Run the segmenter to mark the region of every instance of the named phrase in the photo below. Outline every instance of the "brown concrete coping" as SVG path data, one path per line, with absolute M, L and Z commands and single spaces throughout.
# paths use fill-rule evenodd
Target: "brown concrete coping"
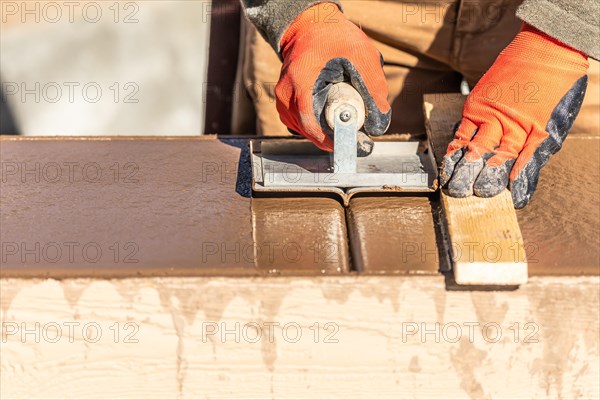
M 259 253 L 256 259 L 259 268 L 275 275 L 284 275 L 289 274 L 300 275 L 340 274 L 349 272 L 350 266 L 345 217 L 345 211 L 339 201 L 327 198 L 258 198 L 252 200 L 252 213 L 256 248 Z
M 362 273 L 371 275 L 384 274 L 413 274 L 417 275 L 430 274 L 437 274 L 439 269 L 438 245 L 436 239 L 436 231 L 432 211 L 432 206 L 428 197 L 397 196 L 399 197 L 375 197 L 353 198 L 348 209 L 348 227 L 350 235 L 353 263 L 356 269 Z
M 2 183 L 0 194 L 0 218 L 2 277 L 48 276 L 56 278 L 78 276 L 107 277 L 173 275 L 261 275 L 272 273 L 276 263 L 279 274 L 341 273 L 349 269 L 343 208 L 337 202 L 317 199 L 301 200 L 260 199 L 252 213 L 250 168 L 246 140 L 217 140 L 214 136 L 194 139 L 27 139 L 1 140 Z M 330 248 L 316 249 L 318 254 L 309 257 L 309 245 L 315 241 L 335 247 L 339 264 L 313 262 L 316 256 L 326 257 Z M 293 252 L 301 245 L 302 258 Z
M 551 158 L 548 164 L 542 171 L 539 184 L 531 202 L 525 209 L 516 211 L 524 239 L 527 254 L 530 276 L 541 275 L 600 275 L 600 140 L 596 138 L 583 138 L 579 136 L 571 136 L 565 142 L 562 150 Z
M 46 140 L 2 140 L 1 145 L 2 165 L 1 220 L 3 276 L 116 276 L 215 273 L 254 273 L 254 264 L 245 257 L 246 248 L 252 245 L 252 230 L 250 214 L 250 199 L 236 192 L 237 170 L 241 150 L 210 137 L 199 140 L 84 140 L 68 139 Z
M 354 198 L 350 204 L 347 228 L 343 209 L 337 201 L 325 198 L 251 199 L 251 180 L 246 139 L 193 138 L 138 138 L 84 139 L 66 138 L 0 139 L 1 184 L 0 201 L 1 272 L 3 277 L 104 277 L 186 275 L 300 275 L 343 274 L 354 268 L 364 274 L 435 274 L 441 265 L 435 251 L 443 239 L 437 229 L 436 204 L 425 197 Z M 567 140 L 563 150 L 553 157 L 543 172 L 538 190 L 531 204 L 518 214 L 528 254 L 531 275 L 599 275 L 600 261 L 600 140 L 591 138 L 572 137 Z

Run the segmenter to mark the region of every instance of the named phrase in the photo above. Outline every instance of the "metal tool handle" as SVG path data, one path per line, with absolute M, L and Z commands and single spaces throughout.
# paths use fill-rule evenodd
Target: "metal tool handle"
M 358 130 L 363 126 L 365 119 L 365 110 L 364 103 L 361 96 L 351 85 L 344 83 L 338 83 L 331 88 L 328 97 L 325 108 L 325 115 L 327 123 L 334 131 L 334 144 L 333 161 L 334 173 L 347 173 L 352 174 L 357 172 L 357 148 Z

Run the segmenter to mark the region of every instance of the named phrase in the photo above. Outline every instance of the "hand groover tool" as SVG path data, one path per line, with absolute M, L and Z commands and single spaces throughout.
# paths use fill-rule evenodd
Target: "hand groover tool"
M 437 190 L 437 170 L 431 152 L 418 154 L 419 142 L 382 141 L 376 142 L 371 154 L 365 157 L 357 157 L 358 150 L 357 139 L 364 133 L 360 132 L 365 120 L 365 105 L 360 95 L 351 85 L 344 83 L 337 83 L 330 89 L 324 112 L 326 122 L 333 131 L 334 151 L 330 153 L 321 150 L 307 140 L 289 139 L 264 139 L 252 141 L 250 145 L 253 175 L 253 192 L 258 193 L 323 193 L 340 195 L 346 206 L 353 195 L 359 193 L 400 192 L 431 192 Z

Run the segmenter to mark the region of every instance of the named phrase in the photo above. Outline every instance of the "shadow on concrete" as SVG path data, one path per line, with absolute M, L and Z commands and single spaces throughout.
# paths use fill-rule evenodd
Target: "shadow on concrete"
M 240 157 L 238 163 L 236 187 L 236 192 L 241 196 L 247 198 L 252 198 L 252 167 L 250 157 L 249 139 L 227 138 L 219 137 L 219 141 L 227 145 L 240 149 Z

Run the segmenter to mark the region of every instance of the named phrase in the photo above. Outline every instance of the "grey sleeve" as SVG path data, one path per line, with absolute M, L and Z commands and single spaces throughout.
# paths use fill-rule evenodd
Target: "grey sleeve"
M 517 16 L 521 19 L 534 27 L 595 59 L 600 59 L 600 5 L 600 1 L 596 0 L 525 0 L 517 11 Z
M 341 10 L 341 6 L 338 0 L 241 0 L 246 16 L 257 28 L 260 33 L 270 44 L 279 55 L 280 49 L 280 42 L 283 35 L 287 29 L 299 14 L 316 4 L 327 2 L 336 3 Z

